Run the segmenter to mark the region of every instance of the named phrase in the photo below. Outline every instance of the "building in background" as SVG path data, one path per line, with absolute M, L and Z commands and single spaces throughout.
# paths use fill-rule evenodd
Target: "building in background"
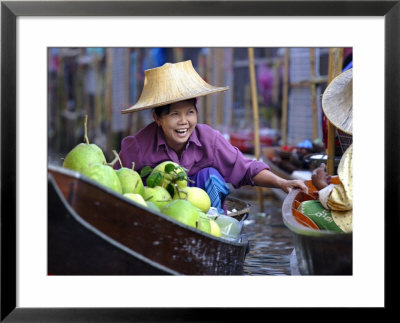
M 151 111 L 147 110 L 129 114 L 121 115 L 120 111 L 135 103 L 140 95 L 143 85 L 145 69 L 153 68 L 168 62 L 176 62 L 190 59 L 198 72 L 208 83 L 218 86 L 229 86 L 230 90 L 223 93 L 199 99 L 199 122 L 208 124 L 221 131 L 229 141 L 234 135 L 241 136 L 251 143 L 253 123 L 248 52 L 247 48 L 48 48 L 48 139 L 49 161 L 60 165 L 65 154 L 83 140 L 84 132 L 83 121 L 86 114 L 88 115 L 88 136 L 90 141 L 100 146 L 108 159 L 113 159 L 112 150 L 119 151 L 121 138 L 129 134 L 133 134 L 152 121 Z M 326 76 L 328 72 L 328 48 L 290 48 L 289 69 L 288 110 L 287 119 L 286 144 L 295 145 L 302 141 L 314 139 L 313 121 L 316 116 L 317 137 L 321 137 L 322 114 L 320 104 L 320 96 L 326 84 Z M 282 137 L 282 115 L 284 60 L 286 48 L 254 48 L 260 127 L 261 143 L 265 145 L 279 145 Z M 313 117 L 313 84 L 316 92 L 317 115 Z M 245 146 L 239 149 L 246 150 Z

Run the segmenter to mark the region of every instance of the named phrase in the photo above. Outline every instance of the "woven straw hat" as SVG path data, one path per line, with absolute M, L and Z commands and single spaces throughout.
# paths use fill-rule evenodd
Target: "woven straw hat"
M 156 68 L 145 70 L 145 77 L 143 90 L 136 104 L 129 108 L 121 111 L 123 113 L 129 113 L 146 109 L 158 107 L 169 104 L 214 93 L 225 91 L 230 87 L 216 87 L 206 83 L 194 69 L 191 60 L 173 64 L 168 63 Z
M 352 103 L 353 69 L 349 69 L 339 75 L 330 82 L 323 95 L 322 100 L 322 107 L 325 115 L 334 126 L 347 134 L 352 134 Z

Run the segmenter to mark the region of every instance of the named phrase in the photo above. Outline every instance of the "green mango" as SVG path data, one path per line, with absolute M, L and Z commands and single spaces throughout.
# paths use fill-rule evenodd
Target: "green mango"
M 88 177 L 97 182 L 121 194 L 122 194 L 122 189 L 120 181 L 116 172 L 111 166 L 104 164 L 94 164 L 87 168 L 83 170 L 83 174 Z
M 106 159 L 102 150 L 98 146 L 94 144 L 80 143 L 71 150 L 66 156 L 63 162 L 63 167 L 77 171 L 83 173 L 85 169 L 89 167 L 94 164 L 101 164 L 106 163 Z
M 143 182 L 138 172 L 135 171 L 126 167 L 122 167 L 116 171 L 121 183 L 123 193 L 132 193 L 139 194 L 143 196 L 144 192 L 144 187 Z
M 84 136 L 85 142 L 77 145 L 67 154 L 63 162 L 63 167 L 77 171 L 83 173 L 86 169 L 92 165 L 97 163 L 102 164 L 106 164 L 106 159 L 104 154 L 100 147 L 95 144 L 90 144 L 87 135 L 87 116 L 86 114 L 84 124 Z
M 199 213 L 197 208 L 193 206 L 190 202 L 180 199 L 171 201 L 168 205 L 161 209 L 161 212 L 189 226 L 196 228 L 199 218 Z

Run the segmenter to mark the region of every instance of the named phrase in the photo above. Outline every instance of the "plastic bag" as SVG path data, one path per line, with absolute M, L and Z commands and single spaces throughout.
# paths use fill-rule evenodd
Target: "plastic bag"
M 222 238 L 224 238 L 231 241 L 234 241 L 238 242 L 240 238 L 240 233 L 242 228 L 242 224 L 239 221 L 232 217 L 224 215 L 218 215 L 218 216 L 215 220 L 219 226 L 221 231 Z

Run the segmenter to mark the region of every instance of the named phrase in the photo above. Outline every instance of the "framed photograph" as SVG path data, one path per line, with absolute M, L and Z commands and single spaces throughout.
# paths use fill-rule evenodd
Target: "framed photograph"
M 398 233 L 398 211 L 393 205 L 398 198 L 399 135 L 398 131 L 399 109 L 400 1 L 266 1 L 2 1 L 1 6 L 1 234 L 1 321 L 12 322 L 25 320 L 83 322 L 91 320 L 106 320 L 116 322 L 131 320 L 165 321 L 180 318 L 186 321 L 229 317 L 246 308 L 293 307 L 390 307 L 388 276 L 395 250 L 390 237 Z M 356 91 L 355 126 L 360 135 L 355 137 L 358 147 L 357 157 L 358 201 L 362 201 L 357 213 L 364 215 L 354 220 L 360 227 L 353 233 L 357 240 L 353 276 L 345 278 L 332 277 L 322 283 L 330 288 L 320 291 L 321 277 L 255 277 L 248 278 L 212 277 L 188 279 L 184 277 L 84 277 L 51 277 L 42 270 L 46 267 L 47 161 L 47 47 L 150 47 L 155 45 L 174 47 L 190 46 L 219 47 L 268 47 L 354 47 L 355 83 L 363 84 Z M 342 301 L 309 303 L 304 295 L 315 298 L 317 290 L 321 299 L 347 292 Z M 371 282 L 371 296 L 369 301 L 354 296 L 362 292 L 367 282 Z

